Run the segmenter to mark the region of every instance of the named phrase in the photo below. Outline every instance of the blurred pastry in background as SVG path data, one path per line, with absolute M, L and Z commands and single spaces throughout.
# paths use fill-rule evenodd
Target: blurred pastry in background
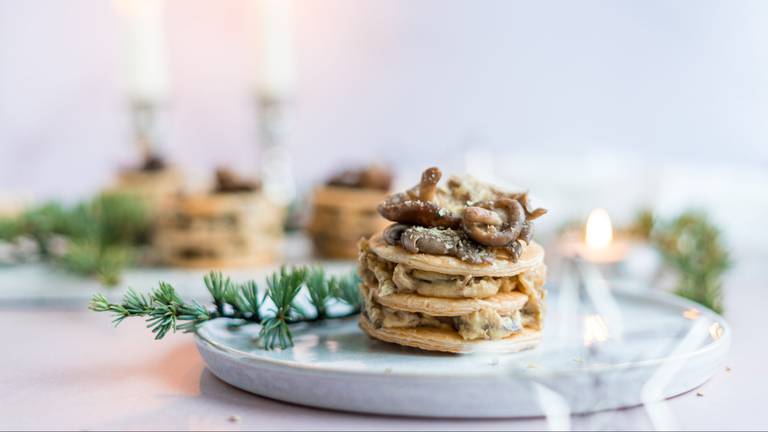
M 243 179 L 229 169 L 219 169 L 216 173 L 216 182 L 211 192 L 180 196 L 160 218 L 153 241 L 160 260 L 165 264 L 186 267 L 244 267 L 272 262 L 280 257 L 282 230 L 285 209 L 273 203 L 262 193 L 260 182 Z
M 360 238 L 369 236 L 383 229 L 387 224 L 386 220 L 378 214 L 377 206 L 388 194 L 392 181 L 391 171 L 384 167 L 372 165 L 361 169 L 346 170 L 332 176 L 324 185 L 315 189 L 312 200 L 312 214 L 308 229 L 316 254 L 322 257 L 345 259 L 354 259 L 357 255 L 357 243 Z
M 151 214 L 156 214 L 162 206 L 167 206 L 184 188 L 184 178 L 180 170 L 168 165 L 164 159 L 157 154 L 147 153 L 142 163 L 139 167 L 122 170 L 119 174 L 116 183 L 107 191 L 117 193 L 134 195 L 143 200 Z

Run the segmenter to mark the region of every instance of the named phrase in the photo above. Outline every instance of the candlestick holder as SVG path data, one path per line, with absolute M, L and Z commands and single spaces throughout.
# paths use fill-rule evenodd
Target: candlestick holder
M 160 145 L 162 141 L 165 109 L 162 104 L 156 101 L 144 98 L 134 98 L 130 104 L 130 112 L 132 124 L 132 138 L 141 156 L 142 160 L 140 165 L 119 171 L 116 183 L 108 190 L 116 192 L 132 194 L 142 199 L 147 205 L 151 213 L 157 213 L 161 207 L 167 204 L 168 199 L 182 190 L 184 180 L 181 172 L 173 167 L 169 167 L 160 155 Z
M 257 98 L 257 103 L 260 116 L 260 145 L 262 150 L 261 159 L 261 178 L 264 192 L 268 198 L 277 204 L 285 206 L 293 202 L 296 197 L 296 188 L 293 173 L 293 168 L 290 155 L 285 146 L 285 139 L 288 129 L 288 116 L 289 104 L 287 98 L 266 93 L 260 93 Z
M 130 106 L 134 139 L 139 148 L 141 155 L 146 159 L 158 153 L 159 144 L 163 135 L 162 127 L 164 124 L 162 116 L 164 112 L 160 103 L 147 99 L 132 99 Z

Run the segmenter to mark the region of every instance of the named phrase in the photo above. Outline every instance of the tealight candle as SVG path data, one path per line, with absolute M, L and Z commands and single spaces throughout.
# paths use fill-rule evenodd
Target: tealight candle
M 626 257 L 629 250 L 629 245 L 624 241 L 615 239 L 611 220 L 606 210 L 598 208 L 593 210 L 588 217 L 583 240 L 566 239 L 562 249 L 565 254 L 573 255 L 588 261 L 599 264 L 606 264 L 617 263 L 621 261 Z

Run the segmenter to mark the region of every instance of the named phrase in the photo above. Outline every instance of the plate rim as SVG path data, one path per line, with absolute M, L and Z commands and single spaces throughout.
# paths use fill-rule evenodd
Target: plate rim
M 732 330 L 728 322 L 720 315 L 708 308 L 691 300 L 670 293 L 658 291 L 640 292 L 636 290 L 617 288 L 613 290 L 621 295 L 659 302 L 685 309 L 695 308 L 721 326 L 723 333 L 719 338 L 696 350 L 671 356 L 614 364 L 588 364 L 566 368 L 551 369 L 541 368 L 521 368 L 509 367 L 502 370 L 514 375 L 540 376 L 553 376 L 577 373 L 598 373 L 608 371 L 629 370 L 659 365 L 666 362 L 683 361 L 725 348 L 726 350 L 731 346 Z M 300 363 L 290 360 L 284 360 L 261 356 L 234 348 L 205 336 L 201 330 L 210 323 L 205 323 L 194 334 L 198 344 L 205 344 L 229 356 L 234 356 L 239 360 L 303 372 L 319 372 L 346 375 L 382 377 L 383 376 L 414 377 L 442 379 L 475 379 L 479 377 L 498 376 L 500 370 L 490 370 L 469 374 L 447 374 L 437 373 L 431 374 L 393 369 L 386 372 L 373 370 L 326 368 L 309 363 Z M 446 354 L 446 356 L 471 356 L 475 354 Z M 357 319 L 356 315 L 343 320 Z M 498 358 L 505 354 L 497 354 Z

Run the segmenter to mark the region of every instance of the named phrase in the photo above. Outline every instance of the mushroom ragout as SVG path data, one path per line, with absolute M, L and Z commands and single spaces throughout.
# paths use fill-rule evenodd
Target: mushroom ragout
M 380 214 L 387 219 L 396 223 L 387 228 L 383 236 L 389 244 L 401 246 L 410 252 L 453 256 L 467 262 L 477 264 L 491 261 L 499 253 L 509 256 L 514 262 L 519 258 L 524 245 L 531 242 L 533 234 L 533 220 L 546 213 L 546 209 L 533 207 L 527 193 L 510 193 L 478 184 L 467 179 L 451 178 L 446 189 L 437 186 L 442 174 L 438 168 L 432 167 L 423 172 L 420 183 L 405 192 L 391 195 L 378 209 Z

